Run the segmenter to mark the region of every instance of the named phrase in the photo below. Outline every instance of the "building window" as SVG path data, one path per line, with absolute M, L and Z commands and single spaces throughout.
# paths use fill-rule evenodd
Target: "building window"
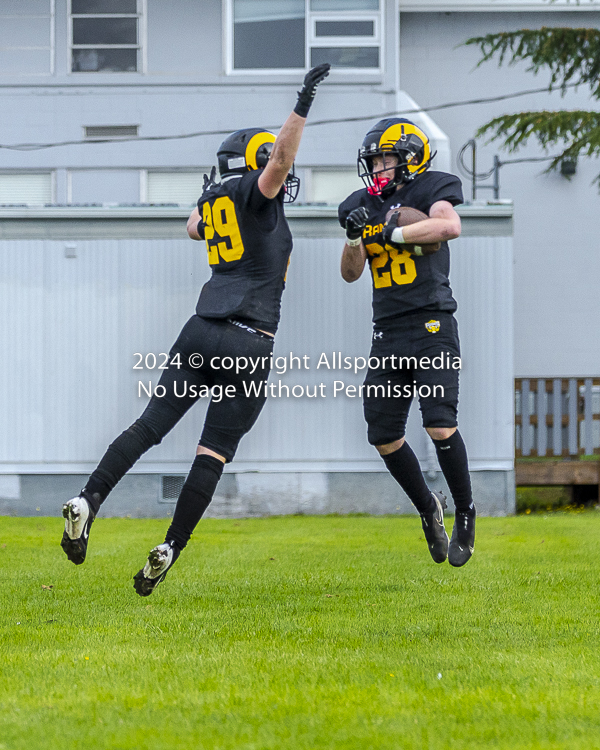
M 49 172 L 45 173 L 15 172 L 0 172 L 0 205 L 41 205 L 53 203 L 53 174 Z
M 381 64 L 381 19 L 380 0 L 228 0 L 232 35 L 230 67 L 232 71 L 306 69 L 323 62 L 331 62 L 333 68 L 378 71 Z
M 135 72 L 141 70 L 140 51 L 140 38 L 141 0 L 71 0 L 71 72 Z
M 142 202 L 161 204 L 167 203 L 191 206 L 196 204 L 203 190 L 203 174 L 211 172 L 209 167 L 204 169 L 200 168 L 195 172 L 183 171 L 147 171 L 146 193 L 145 197 L 142 189 Z
M 338 206 L 350 193 L 365 187 L 358 174 L 356 168 L 313 168 L 307 183 L 307 201 L 314 203 L 321 203 Z
M 54 0 L 36 0 L 36 2 L 0 2 L 0 76 L 25 76 L 52 75 L 54 71 Z

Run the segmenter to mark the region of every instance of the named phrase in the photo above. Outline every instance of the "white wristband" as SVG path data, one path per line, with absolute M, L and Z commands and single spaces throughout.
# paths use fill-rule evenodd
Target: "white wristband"
M 403 227 L 398 227 L 393 230 L 391 237 L 392 241 L 397 244 L 405 244 L 406 242 L 403 235 Z
M 355 239 L 346 238 L 346 243 L 347 245 L 352 247 L 356 247 L 360 245 L 362 241 L 362 237 L 361 239 L 360 237 Z

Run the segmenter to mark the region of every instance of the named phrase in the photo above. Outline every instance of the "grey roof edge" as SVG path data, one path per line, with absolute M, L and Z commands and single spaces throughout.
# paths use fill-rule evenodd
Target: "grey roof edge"
M 91 219 L 95 220 L 136 219 L 187 219 L 194 206 L 173 206 L 131 205 L 113 206 L 109 205 L 99 206 L 0 206 L 0 219 L 34 220 L 39 219 L 76 219 L 80 220 Z M 456 208 L 461 217 L 494 218 L 509 218 L 513 216 L 513 201 L 499 201 L 464 204 Z M 337 219 L 337 206 L 305 204 L 285 207 L 288 218 L 309 219 Z
M 567 5 L 563 0 L 559 0 L 554 4 L 547 4 L 540 0 L 496 0 L 492 3 L 488 0 L 469 0 L 465 1 L 449 0 L 399 0 L 399 12 L 485 12 L 489 13 L 500 12 L 504 13 L 523 12 L 561 12 L 584 11 L 600 11 L 600 5 L 597 0 L 590 0 L 585 4 L 578 2 Z

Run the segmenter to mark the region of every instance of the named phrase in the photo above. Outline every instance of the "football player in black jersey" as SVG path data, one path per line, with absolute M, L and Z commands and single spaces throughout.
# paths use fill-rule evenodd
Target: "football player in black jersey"
M 457 326 L 453 314 L 457 307 L 449 283 L 449 251 L 447 241 L 460 236 L 461 224 L 454 207 L 463 202 L 460 180 L 453 175 L 429 170 L 433 156 L 427 135 L 413 123 L 400 117 L 381 120 L 368 132 L 359 151 L 358 166 L 366 188 L 353 193 L 339 206 L 339 220 L 347 235 L 341 263 L 342 278 L 351 283 L 360 277 L 367 261 L 372 274 L 374 334 L 371 353 L 383 366 L 367 371 L 364 392 L 364 412 L 368 427 L 368 441 L 377 448 L 387 467 L 418 510 L 432 558 L 439 564 L 447 558 L 456 567 L 464 565 L 473 554 L 476 512 L 472 496 L 466 449 L 457 427 L 459 343 Z M 450 544 L 443 524 L 444 495 L 429 491 L 416 457 L 404 437 L 410 404 L 414 393 L 418 394 L 423 423 L 434 443 L 440 465 L 449 487 L 457 510 Z M 406 206 L 422 211 L 430 218 L 399 228 L 393 209 Z M 437 253 L 423 255 L 421 245 L 442 243 Z M 434 358 L 445 366 L 439 370 L 432 366 Z M 415 359 L 393 360 L 392 356 Z
M 150 551 L 146 564 L 134 577 L 134 588 L 139 595 L 148 596 L 163 579 L 186 545 L 196 525 L 210 503 L 226 462 L 232 461 L 241 437 L 252 428 L 265 402 L 264 389 L 257 388 L 268 378 L 274 337 L 279 322 L 281 298 L 293 240 L 283 211 L 283 202 L 295 200 L 300 182 L 293 174 L 293 166 L 307 116 L 319 83 L 328 75 L 329 64 L 321 64 L 307 73 L 296 105 L 277 137 L 259 127 L 235 132 L 222 143 L 217 153 L 221 183 L 214 183 L 215 169 L 205 181 L 204 191 L 188 221 L 188 234 L 193 240 L 205 239 L 213 275 L 201 291 L 195 314 L 183 328 L 170 353 L 170 363 L 158 382 L 165 389 L 163 398 L 152 397 L 141 417 L 112 443 L 79 496 L 64 504 L 65 528 L 61 545 L 70 561 L 80 565 L 85 560 L 90 527 L 107 495 L 147 449 L 158 444 L 202 395 L 212 394 L 195 458 L 180 495 L 164 542 Z M 218 365 L 227 357 L 244 358 L 253 364 L 237 373 Z

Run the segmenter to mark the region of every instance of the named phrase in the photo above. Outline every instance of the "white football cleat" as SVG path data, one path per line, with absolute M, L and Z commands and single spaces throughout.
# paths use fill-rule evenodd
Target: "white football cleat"
M 139 571 L 134 577 L 134 587 L 137 593 L 141 596 L 149 596 L 160 582 L 164 580 L 168 571 L 176 561 L 180 552 L 173 542 L 164 542 L 151 550 L 144 568 Z
M 65 520 L 65 527 L 61 542 L 61 546 L 70 561 L 77 565 L 81 564 L 85 561 L 90 528 L 95 518 L 95 514 L 85 496 L 83 494 L 73 498 L 63 505 L 62 513 Z

